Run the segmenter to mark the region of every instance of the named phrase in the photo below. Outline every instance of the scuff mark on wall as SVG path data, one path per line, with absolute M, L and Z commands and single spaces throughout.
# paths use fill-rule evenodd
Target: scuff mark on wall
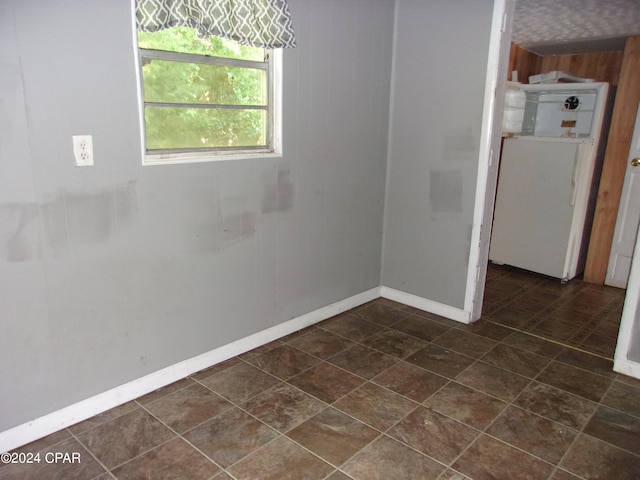
M 262 203 L 262 213 L 265 214 L 276 212 L 282 212 L 291 209 L 294 203 L 294 185 L 291 180 L 291 172 L 288 164 L 280 164 L 277 168 L 276 177 L 274 182 L 271 175 L 267 175 L 263 176 L 264 189 Z
M 242 212 L 242 213 L 230 215 L 220 219 L 218 226 L 218 239 L 217 248 L 224 249 L 245 239 L 253 235 L 256 231 L 256 214 L 252 212 Z
M 444 141 L 444 159 L 447 161 L 478 161 L 478 149 L 479 139 L 473 133 L 471 127 L 466 128 L 466 129 L 446 135 Z
M 5 259 L 9 262 L 22 262 L 41 257 L 40 244 L 39 245 L 38 210 L 37 205 L 33 204 L 8 204 L 0 206 L 0 240 L 3 246 L 4 254 Z
M 209 252 L 217 253 L 254 235 L 257 229 L 258 216 L 255 212 L 258 208 L 257 204 L 259 195 L 255 193 L 246 193 L 221 196 L 220 192 L 211 188 L 199 190 L 195 193 L 191 191 L 191 197 L 198 206 L 195 210 L 197 212 L 191 222 L 192 227 L 190 237 L 190 245 L 195 251 L 204 253 Z
M 137 216 L 136 189 L 135 181 L 101 191 L 62 190 L 58 193 L 49 196 L 41 203 L 11 203 L 0 206 L 0 241 L 6 262 L 20 262 L 37 260 L 48 257 L 57 257 L 62 255 L 71 247 L 82 247 L 106 242 L 117 232 L 129 227 Z
M 462 172 L 458 170 L 445 170 L 443 171 L 432 171 L 430 174 L 430 191 L 429 189 L 430 204 L 433 212 L 450 213 L 462 213 L 463 209 L 463 181 Z
M 24 104 L 24 95 L 21 85 L 21 78 L 22 74 L 20 66 L 17 59 L 11 59 L 10 63 L 4 57 L 0 62 L 0 151 L 7 150 L 7 146 L 12 144 L 14 140 L 15 134 L 14 130 L 16 113 L 23 113 L 27 110 Z

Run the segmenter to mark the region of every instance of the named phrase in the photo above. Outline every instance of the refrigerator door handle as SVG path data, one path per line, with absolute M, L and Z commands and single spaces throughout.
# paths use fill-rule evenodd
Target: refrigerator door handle
M 569 205 L 574 206 L 576 202 L 577 194 L 577 187 L 579 170 L 580 170 L 581 149 L 581 145 L 576 152 L 576 156 L 574 162 L 572 175 L 571 180 L 570 200 Z

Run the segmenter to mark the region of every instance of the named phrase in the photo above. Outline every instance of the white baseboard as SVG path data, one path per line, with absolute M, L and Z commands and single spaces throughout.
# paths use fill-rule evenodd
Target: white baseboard
M 471 323 L 471 312 L 461 309 L 453 307 L 437 302 L 391 288 L 382 286 L 380 289 L 380 296 L 427 312 L 460 322 L 467 324 Z
M 640 363 L 636 362 L 626 359 L 620 359 L 616 358 L 614 364 L 613 370 L 617 372 L 640 380 Z
M 380 288 L 377 287 L 277 325 L 192 358 L 180 362 L 66 407 L 0 433 L 0 452 L 9 451 L 101 413 L 172 383 L 194 373 L 309 326 L 380 297 Z

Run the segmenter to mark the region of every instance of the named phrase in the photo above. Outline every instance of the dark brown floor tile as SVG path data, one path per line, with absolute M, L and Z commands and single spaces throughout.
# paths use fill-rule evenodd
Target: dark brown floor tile
M 339 316 L 318 324 L 319 327 L 326 330 L 349 339 L 356 342 L 360 342 L 373 335 L 381 331 L 384 327 L 378 324 L 373 323 L 361 318 L 348 314 L 344 314 Z
M 427 311 L 421 310 L 415 310 L 414 315 L 418 316 L 436 323 L 446 327 L 450 329 L 462 325 L 459 321 L 454 320 Z
M 319 329 L 315 324 L 314 325 L 308 326 L 280 338 L 279 341 L 288 344 L 292 341 L 301 336 L 303 336 L 314 331 Z
M 459 324 L 456 328 L 466 332 L 471 333 L 497 341 L 500 341 L 510 335 L 514 331 L 503 326 L 481 319 L 474 323 L 466 325 Z
M 631 452 L 640 456 L 640 419 L 607 407 L 599 406 L 584 430 L 585 433 Z
M 199 426 L 185 434 L 184 438 L 206 455 L 224 468 L 228 467 L 278 436 L 276 432 L 264 424 L 238 408 L 234 407 L 206 423 Z
M 571 312 L 576 315 L 589 316 L 593 316 L 598 310 L 602 309 L 604 305 L 602 301 L 592 297 L 592 295 L 584 291 L 568 299 L 559 310 L 565 310 Z
M 619 373 L 615 376 L 616 380 L 622 383 L 640 388 L 640 379 L 638 379 Z
M 246 361 L 260 355 L 262 355 L 280 347 L 286 344 L 282 340 L 278 339 L 271 342 L 262 345 L 258 347 L 244 353 L 238 356 L 238 358 Z
M 625 295 L 625 291 L 626 290 L 607 286 L 602 286 L 594 284 L 585 284 L 585 287 L 581 293 L 583 301 L 599 304 L 611 303 L 615 304 L 620 302 L 624 302 Z
M 380 297 L 371 302 L 372 303 L 378 303 L 396 308 L 398 309 L 411 311 L 416 309 L 413 307 L 411 307 L 402 303 L 387 298 L 381 297 Z
M 557 464 L 571 445 L 576 436 L 577 432 L 566 427 L 511 405 L 503 412 L 489 428 L 486 433 L 528 452 L 553 464 Z
M 447 469 L 439 476 L 437 480 L 472 480 L 466 476 L 462 474 L 451 469 Z
M 227 360 L 202 370 L 191 375 L 190 374 L 190 378 L 194 379 L 199 381 L 209 376 L 216 374 L 241 362 L 241 361 L 238 357 L 234 357 Z
M 478 431 L 447 417 L 431 409 L 423 407 L 419 407 L 388 432 L 390 436 L 420 451 L 441 462 L 447 464 L 457 457 L 478 435 Z
M 555 318 L 545 318 L 535 325 L 530 331 L 535 334 L 559 342 L 567 342 L 580 330 L 579 325 L 576 325 L 562 322 Z
M 456 420 L 481 430 L 487 427 L 500 413 L 507 405 L 507 403 L 467 387 L 455 382 L 451 382 L 425 401 L 424 405 L 452 418 Z
M 521 332 L 515 332 L 503 339 L 502 343 L 512 346 L 521 350 L 530 352 L 542 356 L 550 358 L 554 358 L 563 351 L 566 350 L 564 346 L 539 338 L 527 333 Z
M 602 317 L 598 317 L 598 320 L 593 329 L 603 335 L 610 337 L 617 338 L 620 326 L 621 316 L 620 314 L 612 315 L 614 314 L 606 314 Z
M 616 374 L 613 370 L 613 362 L 610 360 L 577 350 L 573 349 L 567 349 L 556 357 L 557 361 L 571 365 L 605 377 L 615 378 Z
M 580 478 L 572 474 L 558 468 L 550 478 L 549 480 L 581 480 Z
M 417 407 L 416 403 L 390 391 L 376 385 L 370 383 L 366 383 L 338 401 L 333 406 L 354 417 L 368 425 L 383 431 L 389 428 L 401 419 L 412 410 Z
M 527 387 L 514 402 L 514 404 L 534 413 L 540 415 L 574 429 L 580 430 L 588 421 L 597 407 L 596 403 L 570 393 L 542 383 L 534 382 Z
M 75 435 L 77 435 L 114 419 L 139 408 L 135 401 L 131 401 L 106 411 L 69 427 L 68 430 Z
M 426 341 L 417 338 L 392 329 L 385 329 L 379 333 L 370 337 L 362 342 L 364 345 L 394 357 L 403 359 L 428 345 Z
M 561 303 L 560 301 L 564 292 L 560 290 L 553 288 L 547 288 L 541 285 L 535 287 L 525 294 L 524 295 L 527 299 L 536 301 L 544 304 L 548 306 L 551 305 L 558 305 Z
M 344 465 L 343 470 L 356 480 L 418 479 L 423 480 L 436 479 L 444 467 L 431 459 L 386 436 L 382 436 L 366 447 Z
M 12 450 L 11 453 L 35 453 L 66 440 L 70 438 L 71 434 L 66 430 L 60 430 L 44 437 Z
M 390 326 L 409 316 L 411 314 L 405 309 L 401 309 L 375 302 L 356 309 L 352 313 L 353 316 L 359 317 L 374 323 L 385 326 Z
M 640 476 L 640 457 L 594 438 L 581 433 L 561 463 L 562 467 L 580 477 L 591 480 L 637 480 Z
M 180 434 L 198 425 L 231 408 L 233 404 L 198 383 L 190 386 L 163 397 L 146 405 L 145 408 L 166 425 Z
M 251 454 L 228 469 L 235 479 L 242 480 L 288 480 L 311 479 L 324 479 L 334 468 L 286 438 L 280 437 Z
M 421 402 L 433 394 L 448 382 L 448 379 L 425 370 L 419 367 L 403 362 L 399 362 L 379 375 L 373 378 L 372 382 L 384 387 L 418 402 Z
M 237 404 L 242 403 L 277 384 L 281 382 L 278 379 L 262 371 L 255 367 L 242 362 L 219 373 L 205 378 L 200 382 L 204 385 L 225 398 Z
M 594 327 L 585 325 L 585 327 L 577 331 L 577 333 L 573 335 L 570 339 L 566 341 L 566 344 L 574 349 L 579 349 L 584 350 L 580 346 L 583 342 L 593 331 Z
M 336 471 L 326 478 L 326 480 L 352 480 L 352 477 L 350 477 L 340 471 L 336 470 Z
M 513 400 L 530 382 L 530 379 L 521 376 L 482 362 L 478 362 L 469 367 L 456 377 L 457 382 L 509 402 Z
M 79 440 L 109 469 L 113 468 L 165 442 L 175 436 L 171 431 L 148 413 L 139 408 L 115 419 L 102 424 L 78 436 Z
M 585 340 L 580 343 L 579 347 L 590 352 L 601 355 L 612 360 L 614 356 L 617 343 L 617 338 L 597 333 L 591 333 Z
M 287 343 L 292 346 L 307 353 L 326 360 L 328 358 L 348 348 L 355 343 L 345 338 L 322 329 L 315 329 L 304 335 L 299 336 Z
M 554 361 L 537 377 L 538 381 L 561 389 L 596 402 L 600 400 L 607 390 L 612 380 L 560 362 Z
M 33 463 L 0 463 L 0 477 L 4 480 L 40 480 L 49 479 L 72 480 L 90 480 L 95 478 L 105 471 L 75 438 L 68 439 L 45 448 L 39 451 L 39 457 L 35 455 L 38 451 L 28 450 L 29 454 L 34 452 Z M 56 461 L 56 454 L 61 454 L 60 461 Z
M 332 403 L 364 383 L 363 379 L 347 372 L 332 365 L 322 362 L 290 380 L 289 383 L 325 402 Z
M 546 480 L 554 470 L 553 466 L 504 443 L 482 434 L 451 467 L 475 480 Z
M 281 432 L 285 432 L 301 423 L 324 409 L 326 405 L 315 398 L 288 384 L 282 383 L 266 391 L 242 405 L 242 408 L 277 430 Z
M 509 309 L 513 309 L 522 312 L 526 314 L 535 315 L 539 315 L 547 308 L 547 304 L 544 303 L 535 298 L 528 296 L 526 292 L 525 293 L 507 302 L 506 305 Z
M 494 347 L 496 345 L 496 341 L 457 329 L 451 329 L 435 339 L 433 343 L 473 358 L 479 358 Z
M 576 307 L 580 304 L 576 302 L 578 297 L 574 297 L 561 305 L 547 312 L 546 318 L 554 322 L 566 324 L 577 329 L 582 328 L 592 317 L 596 313 L 596 309 L 591 306 L 591 310 L 587 309 L 587 304 L 581 305 L 586 308 Z
M 364 378 L 369 379 L 377 375 L 397 362 L 395 358 L 361 345 L 356 345 L 328 359 L 328 362 L 332 364 Z
M 181 389 L 194 384 L 196 382 L 188 377 L 172 383 L 164 387 L 158 389 L 148 394 L 138 398 L 136 400 L 139 404 L 144 405 L 163 397 Z
M 113 471 L 114 475 L 120 480 L 136 480 L 140 479 L 167 480 L 178 480 L 182 479 L 197 480 L 207 480 L 221 470 L 216 465 L 180 438 L 174 438 L 168 442 L 125 464 Z
M 474 362 L 474 359 L 437 345 L 431 344 L 407 358 L 406 361 L 420 367 L 448 378 L 453 378 Z
M 611 387 L 602 400 L 602 404 L 640 418 L 640 386 L 635 386 L 616 380 L 611 386 Z
M 531 324 L 533 313 L 526 312 L 521 308 L 511 308 L 508 306 L 497 309 L 489 315 L 487 317 L 488 320 L 506 326 L 516 328 L 525 328 Z M 518 302 L 514 302 L 514 305 L 523 306 L 524 304 Z
M 333 408 L 326 409 L 287 433 L 289 437 L 333 465 L 340 466 L 366 445 L 372 441 L 379 435 L 377 431 Z
M 533 378 L 542 371 L 545 366 L 551 361 L 549 358 L 540 356 L 529 352 L 524 351 L 502 344 L 498 344 L 492 350 L 482 357 L 482 361 L 526 377 Z
M 420 315 L 413 315 L 394 325 L 392 328 L 401 332 L 421 339 L 427 341 L 431 341 L 451 328 Z
M 235 480 L 223 471 L 213 477 L 211 480 Z
M 268 352 L 250 358 L 247 361 L 253 365 L 283 380 L 286 380 L 300 373 L 318 363 L 320 360 L 308 354 L 287 345 L 283 345 Z

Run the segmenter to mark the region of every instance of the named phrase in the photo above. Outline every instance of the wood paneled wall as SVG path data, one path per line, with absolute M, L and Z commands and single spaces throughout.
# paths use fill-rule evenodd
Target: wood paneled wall
M 535 74 L 540 73 L 542 57 L 523 49 L 512 43 L 511 45 L 510 54 L 508 74 L 508 80 L 514 80 L 512 77 L 512 72 L 517 71 L 518 75 L 517 77 L 519 82 L 524 84 L 528 83 L 528 77 Z
M 558 55 L 541 57 L 540 72 L 561 71 L 582 78 L 592 78 L 596 81 L 601 82 L 607 82 L 613 85 L 618 85 L 619 76 L 622 63 L 623 51 L 616 51 L 614 52 L 605 52 L 574 55 Z
M 518 80 L 522 83 L 528 83 L 528 77 L 535 74 L 553 71 L 560 71 L 583 78 L 591 78 L 599 82 L 607 82 L 613 85 L 618 85 L 620 71 L 622 63 L 623 51 L 605 52 L 569 55 L 539 56 L 512 44 L 511 48 L 508 75 L 508 80 L 513 80 L 511 76 L 513 71 L 518 71 Z
M 626 42 L 620 73 L 603 167 L 600 182 L 596 207 L 584 276 L 585 281 L 603 284 L 606 274 L 626 167 L 640 95 L 640 37 L 629 37 Z

